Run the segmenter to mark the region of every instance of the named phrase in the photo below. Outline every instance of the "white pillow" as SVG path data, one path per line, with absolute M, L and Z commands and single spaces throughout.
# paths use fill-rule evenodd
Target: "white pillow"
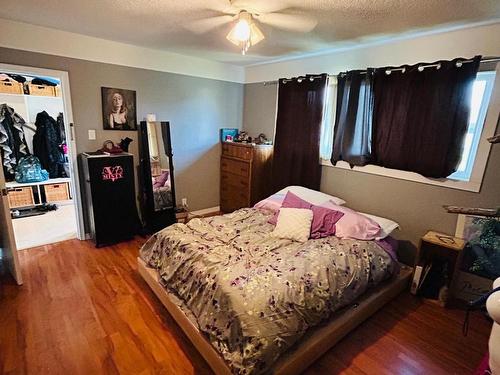
M 398 223 L 386 218 L 380 217 L 373 215 L 359 212 L 363 215 L 378 223 L 381 229 L 377 236 L 376 235 L 375 240 L 381 240 L 385 238 L 391 234 L 391 232 L 400 227 Z
M 345 201 L 337 197 L 333 196 L 314 190 L 310 189 L 300 186 L 289 186 L 277 192 L 276 194 L 281 194 L 285 195 L 289 191 L 296 195 L 300 198 L 314 205 L 321 205 L 331 200 L 337 205 L 342 205 L 346 203 Z
M 313 217 L 313 213 L 311 209 L 289 208 L 281 208 L 277 219 L 277 223 L 271 235 L 278 238 L 290 239 L 299 242 L 306 242 L 310 235 L 311 225 Z

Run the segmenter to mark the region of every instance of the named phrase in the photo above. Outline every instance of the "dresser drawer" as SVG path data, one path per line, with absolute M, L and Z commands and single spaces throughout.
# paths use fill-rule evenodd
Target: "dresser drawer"
M 230 173 L 245 177 L 248 177 L 250 173 L 250 164 L 247 162 L 239 161 L 226 158 L 222 157 L 224 158 L 221 158 L 221 171 Z
M 248 192 L 240 189 L 234 186 L 229 185 L 221 186 L 221 199 L 225 199 L 225 198 L 239 202 L 246 204 L 244 205 L 248 205 L 249 197 Z
M 223 171 L 221 173 L 221 186 L 230 185 L 228 186 L 233 186 L 240 189 L 248 189 L 249 185 L 249 181 L 248 177 L 241 176 L 230 173 Z
M 246 146 L 228 143 L 223 143 L 222 148 L 222 155 L 225 156 L 237 158 L 245 160 L 251 160 L 253 155 L 252 148 Z
M 248 198 L 246 194 L 238 191 L 232 187 L 221 188 L 221 194 L 220 205 L 222 212 L 231 212 L 240 208 L 247 207 L 249 206 L 249 202 Z

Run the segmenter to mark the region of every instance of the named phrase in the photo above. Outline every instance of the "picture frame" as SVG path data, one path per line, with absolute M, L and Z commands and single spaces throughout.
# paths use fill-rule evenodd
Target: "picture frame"
M 498 268 L 498 252 L 496 256 L 492 251 L 500 241 L 499 229 L 500 223 L 498 218 L 465 214 L 458 215 L 455 236 L 466 240 L 466 246 L 463 251 L 461 268 L 458 272 L 457 282 L 454 289 L 454 293 L 457 298 L 468 301 L 475 299 L 479 297 L 490 290 L 493 281 L 500 271 Z M 495 263 L 497 267 L 495 272 Z
M 221 142 L 232 141 L 234 141 L 238 135 L 239 131 L 237 128 L 221 128 L 220 130 L 220 134 Z
M 103 126 L 103 130 L 126 130 L 133 131 L 137 130 L 136 101 L 136 91 L 117 88 L 101 87 L 102 108 Z

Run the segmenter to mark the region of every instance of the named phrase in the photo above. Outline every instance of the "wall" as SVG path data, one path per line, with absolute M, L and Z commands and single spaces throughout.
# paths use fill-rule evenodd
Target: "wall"
M 194 210 L 219 206 L 219 160 L 220 154 L 219 129 L 225 127 L 241 127 L 243 102 L 243 88 L 242 84 L 108 64 L 4 48 L 0 48 L 0 62 L 4 63 L 68 71 L 70 81 L 77 152 L 94 151 L 102 146 L 103 141 L 110 139 L 116 142 L 127 136 L 134 140 L 131 144 L 130 152 L 134 154 L 135 164 L 139 162 L 137 131 L 106 131 L 102 129 L 101 86 L 137 90 L 137 116 L 139 121 L 144 119 L 146 113 L 155 113 L 158 120 L 170 121 L 171 127 L 177 200 L 187 196 L 190 208 Z M 93 141 L 88 140 L 88 129 L 97 129 L 97 140 Z
M 176 53 L 113 41 L 25 23 L 0 18 L 0 46 L 15 49 L 92 61 L 173 73 L 183 74 L 197 77 L 208 78 L 240 83 L 244 81 L 244 68 L 239 66 Z
M 428 228 L 454 234 L 457 215 L 445 213 L 442 205 L 447 204 L 480 207 L 494 207 L 500 205 L 500 146 L 496 145 L 492 147 L 481 191 L 476 193 L 457 190 L 326 166 L 322 167 L 321 191 L 346 199 L 348 206 L 360 211 L 390 218 L 400 223 L 401 229 L 397 234 L 398 238 L 410 241 L 413 245 L 417 245 L 420 238 Z M 309 73 L 327 72 L 332 73 L 352 68 L 361 68 L 369 66 L 379 66 L 378 62 L 394 65 L 404 62 L 433 61 L 443 57 L 470 56 L 475 54 L 500 55 L 500 26 L 483 27 L 480 34 L 478 29 L 468 30 L 472 35 L 462 31 L 439 36 L 439 45 L 435 36 L 416 40 L 366 48 L 319 58 L 311 58 L 247 68 L 247 77 L 250 81 L 254 78 L 272 79 Z M 262 119 L 274 119 L 276 115 L 276 85 L 265 85 L 261 82 L 245 85 L 243 128 L 252 135 L 264 128 Z M 463 44 L 453 43 L 461 37 Z M 267 124 L 265 129 L 272 129 L 271 125 Z M 424 48 L 428 44 L 429 49 Z
M 491 56 L 500 56 L 500 22 L 495 24 L 463 28 L 446 32 L 432 32 L 424 33 L 420 36 L 389 39 L 385 42 L 356 44 L 348 48 L 329 53 L 323 53 L 308 57 L 291 59 L 279 62 L 257 64 L 245 67 L 246 83 L 251 83 L 277 79 L 283 77 L 291 77 L 308 73 L 314 74 L 323 73 L 335 74 L 342 71 L 356 69 L 364 69 L 368 67 L 376 67 L 417 63 L 424 61 L 435 61 L 441 59 L 450 59 L 458 57 L 472 57 L 476 55 Z
M 254 84 L 246 84 L 244 90 L 243 121 L 243 128 L 249 131 L 251 137 L 255 137 L 262 133 L 266 135 L 268 139 L 273 139 L 275 127 L 275 119 L 277 100 L 277 93 L 278 85 L 274 83 L 274 84 L 265 85 L 262 83 L 256 83 Z

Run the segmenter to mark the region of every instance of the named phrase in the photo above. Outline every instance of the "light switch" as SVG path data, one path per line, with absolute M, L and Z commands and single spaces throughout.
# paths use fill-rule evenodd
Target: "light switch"
M 96 140 L 96 130 L 92 129 L 91 129 L 89 130 L 88 131 L 88 139 L 91 140 Z

